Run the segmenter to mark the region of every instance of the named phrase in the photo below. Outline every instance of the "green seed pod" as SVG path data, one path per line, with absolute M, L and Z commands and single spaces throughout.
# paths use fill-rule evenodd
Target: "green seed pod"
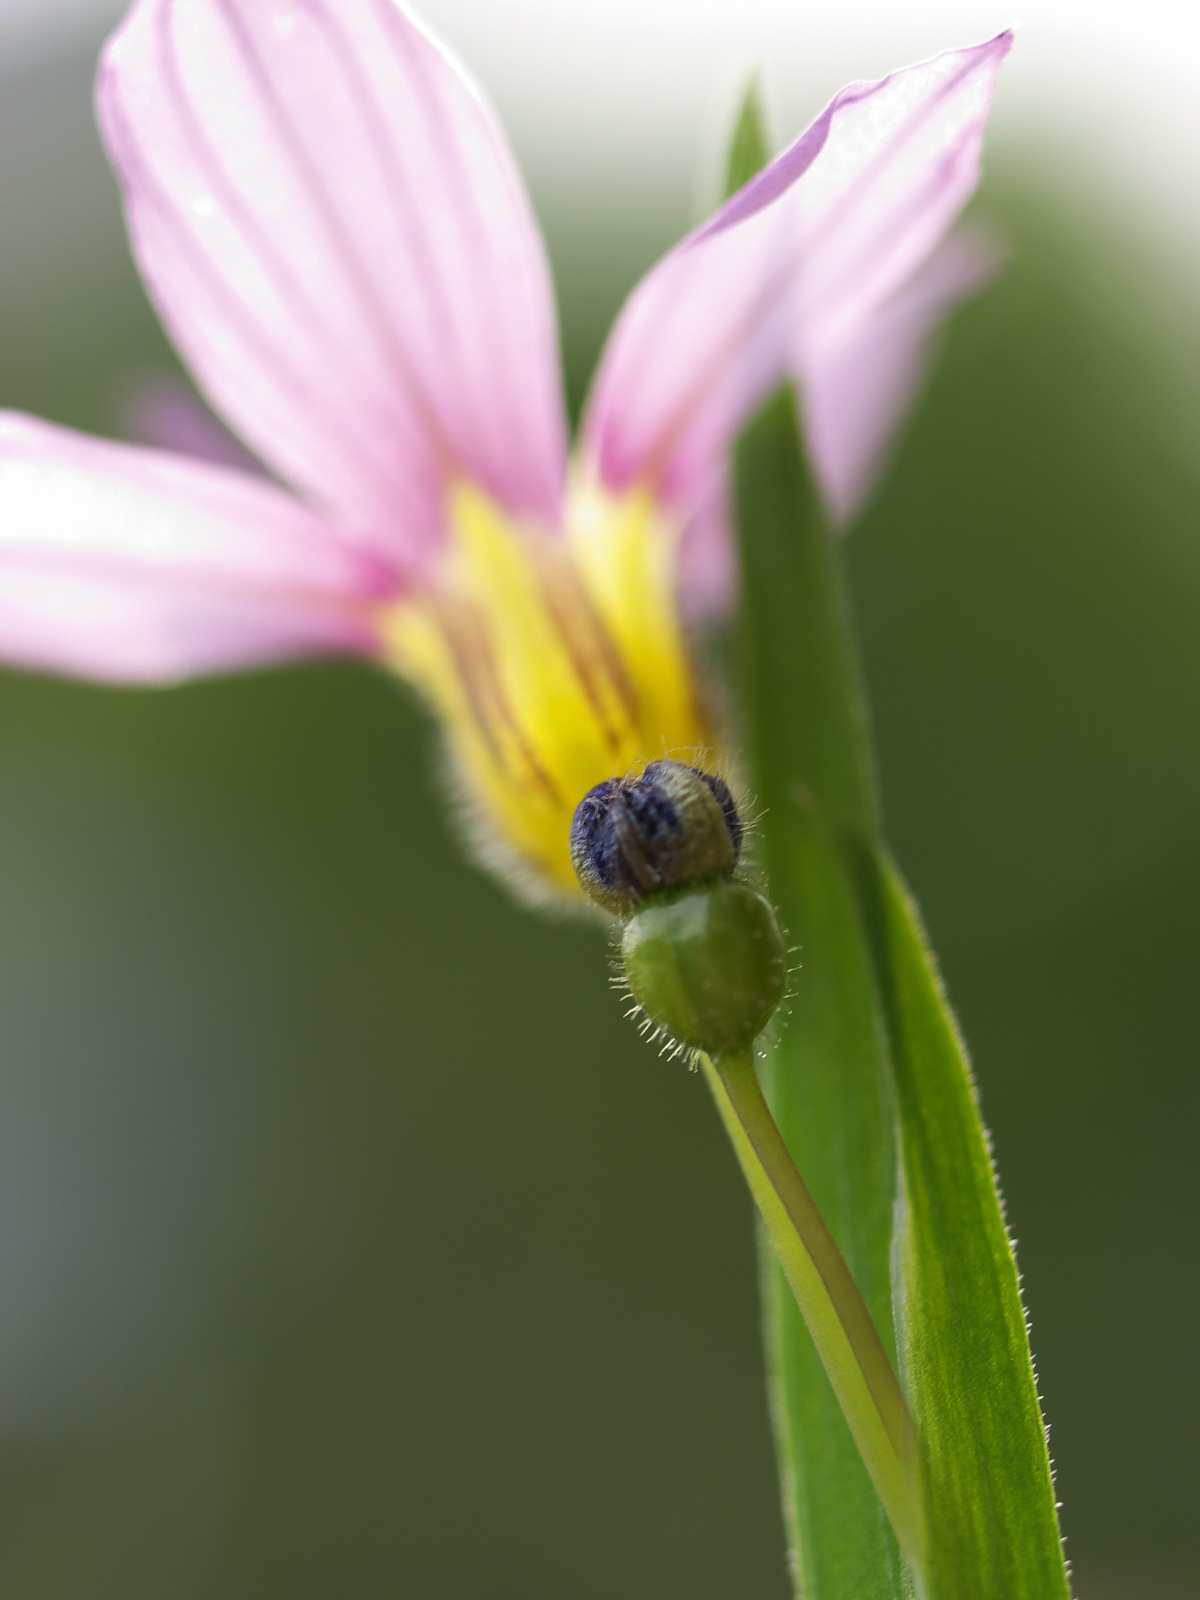
M 787 975 L 787 949 L 776 913 L 766 898 L 746 884 L 730 877 L 664 890 L 645 897 L 631 915 L 622 934 L 621 953 L 630 990 L 647 1017 L 679 1043 L 713 1054 L 748 1046 L 767 1024 L 783 993 Z

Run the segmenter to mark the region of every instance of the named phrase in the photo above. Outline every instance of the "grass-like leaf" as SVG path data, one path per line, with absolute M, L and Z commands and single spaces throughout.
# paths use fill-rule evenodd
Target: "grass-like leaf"
M 745 730 L 753 780 L 764 814 L 760 833 L 770 889 L 801 955 L 794 996 L 764 1071 L 766 1089 L 781 1132 L 853 1274 L 887 1350 L 895 1355 L 891 1271 L 897 1216 L 901 1359 L 923 1459 L 928 1559 L 921 1587 L 931 1600 L 1062 1600 L 1067 1592 L 1046 1451 L 1013 1264 L 967 1065 L 910 903 L 881 850 L 867 729 L 837 548 L 807 472 L 793 397 L 785 391 L 769 404 L 742 437 L 737 456 L 737 504 L 742 556 Z M 769 1349 L 787 1513 L 796 1549 L 798 1587 L 807 1600 L 848 1600 L 912 1594 L 912 1581 L 791 1294 L 771 1262 L 765 1267 Z
M 903 1221 L 900 1228 L 901 1334 L 908 1391 L 920 1433 L 928 1529 L 928 1593 L 939 1600 L 1026 1596 L 1031 1600 L 1065 1600 L 1069 1590 L 1060 1543 L 1051 1473 L 1020 1301 L 1016 1266 L 1001 1214 L 990 1156 L 961 1038 L 953 1020 L 912 899 L 891 862 L 874 852 L 865 896 L 876 935 L 881 985 L 889 1018 L 902 1154 Z
M 858 835 L 873 835 L 876 810 L 858 691 L 831 544 L 799 449 L 794 408 L 789 394 L 773 402 L 742 439 L 738 453 L 738 514 L 742 540 L 744 711 L 755 799 L 763 809 L 761 844 L 771 892 L 800 958 L 787 1016 L 779 1019 L 764 1071 L 764 1086 L 781 1132 L 855 1278 L 891 1359 L 895 1359 L 890 1261 L 896 1186 L 896 1142 L 887 1041 L 872 957 L 834 815 Z M 899 1549 L 792 1295 L 772 1256 L 764 1252 L 768 1355 L 787 1524 L 798 1590 L 809 1600 L 857 1600 L 908 1593 Z
M 724 196 L 729 198 L 754 177 L 768 162 L 770 155 L 765 116 L 757 84 L 752 81 L 744 94 L 730 142 L 724 176 Z
M 891 1240 L 896 1178 L 894 1122 L 883 1030 L 872 969 L 845 860 L 814 796 L 872 835 L 878 807 L 863 709 L 830 539 L 796 537 L 797 518 L 814 535 L 824 523 L 802 455 L 781 445 L 780 431 L 797 438 L 791 398 L 781 398 L 744 437 L 739 448 L 737 491 L 746 624 L 743 628 L 744 703 L 757 802 L 765 808 L 763 843 L 771 890 L 802 961 L 802 974 L 764 1072 L 764 1086 L 781 1131 L 850 1267 L 891 1360 L 896 1358 L 891 1306 Z M 899 1548 L 772 1247 L 761 1251 L 767 1351 L 786 1528 L 795 1583 L 808 1600 L 858 1600 L 910 1593 Z M 744 97 L 726 164 L 726 194 L 734 193 L 768 162 L 769 148 L 760 96 L 752 83 Z

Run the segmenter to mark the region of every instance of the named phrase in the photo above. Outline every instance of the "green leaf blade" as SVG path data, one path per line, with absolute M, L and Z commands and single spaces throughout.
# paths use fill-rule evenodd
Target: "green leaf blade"
M 743 436 L 737 453 L 737 494 L 744 602 L 742 649 L 747 742 L 756 800 L 764 809 L 759 833 L 771 892 L 801 962 L 788 1008 L 767 1058 L 763 1083 L 781 1132 L 844 1256 L 890 1356 L 896 1354 L 891 1309 L 891 1255 L 896 1178 L 895 1128 L 887 1034 L 854 884 L 830 812 L 846 818 L 858 830 L 873 832 L 877 811 L 866 729 L 833 541 L 800 449 L 795 403 L 786 392 L 768 405 Z M 767 1349 L 787 1521 L 799 1591 L 809 1600 L 900 1600 L 912 1591 L 897 1544 L 790 1291 L 775 1264 L 764 1254 Z
M 879 866 L 884 971 L 893 1032 L 893 1054 L 901 1140 L 905 1223 L 901 1239 L 904 1370 L 923 1449 L 929 1541 L 928 1589 L 932 1600 L 998 1600 L 1019 1595 L 1034 1600 L 1067 1600 L 1069 1588 L 1059 1534 L 1049 1458 L 1029 1351 L 1018 1278 L 968 1061 L 913 902 L 894 868 L 884 859 Z
M 729 198 L 754 177 L 770 160 L 770 150 L 766 130 L 766 120 L 757 83 L 752 80 L 744 93 L 728 151 L 724 179 L 724 197 Z
M 770 889 L 801 957 L 790 1011 L 768 1056 L 765 1087 L 784 1138 L 848 1263 L 887 1349 L 895 1350 L 890 1280 L 897 1187 L 903 1196 L 898 1252 L 901 1361 L 923 1456 L 928 1558 L 921 1588 L 929 1600 L 1061 1600 L 1069 1595 L 1046 1447 L 1013 1260 L 967 1062 L 912 903 L 881 851 L 867 721 L 836 544 L 809 478 L 792 398 L 785 394 L 768 403 L 738 444 L 736 485 L 743 586 L 744 730 L 757 797 L 766 810 L 759 828 Z M 798 1549 L 798 1588 L 807 1600 L 847 1600 L 912 1594 L 911 1582 L 860 1463 L 792 1297 L 771 1265 L 765 1288 L 768 1348 L 787 1512 Z
M 769 406 L 738 443 L 737 486 L 744 604 L 742 654 L 751 769 L 759 804 L 766 808 L 761 833 L 772 894 L 801 956 L 803 979 L 769 1049 L 763 1084 L 778 1125 L 851 1269 L 890 1358 L 896 1357 L 891 1307 L 890 1257 L 895 1183 L 894 1117 L 871 967 L 843 857 L 810 799 L 815 792 L 871 832 L 878 812 L 862 694 L 859 690 L 830 533 L 801 451 L 793 397 L 784 392 Z M 789 1285 L 769 1244 L 761 1251 L 766 1353 L 790 1558 L 796 1590 L 808 1600 L 903 1600 L 912 1593 L 905 1563 Z M 743 99 L 727 160 L 725 194 L 732 195 L 766 166 L 770 152 L 759 88 L 752 81 Z
M 782 1133 L 849 1265 L 890 1357 L 896 1356 L 891 1307 L 891 1248 L 896 1174 L 893 1117 L 887 1074 L 886 1038 L 880 1024 L 869 954 L 863 940 L 852 886 L 830 829 L 812 808 L 794 803 L 772 810 L 767 859 L 770 884 L 800 955 L 790 1013 L 767 1057 L 763 1080 Z M 778 1321 L 769 1333 L 782 1443 L 797 1494 L 793 1510 L 803 1594 L 823 1600 L 907 1593 L 900 1554 L 883 1510 L 860 1463 L 814 1346 L 785 1286 L 771 1291 Z

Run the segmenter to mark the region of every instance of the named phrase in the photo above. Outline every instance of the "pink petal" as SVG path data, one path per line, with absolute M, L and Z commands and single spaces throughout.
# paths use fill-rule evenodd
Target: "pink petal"
M 605 485 L 616 490 L 647 480 L 686 517 L 714 479 L 715 466 L 746 418 L 799 358 L 803 370 L 830 360 L 828 353 L 847 346 L 935 248 L 977 182 L 980 145 L 996 72 L 1013 39 L 1007 32 L 983 45 L 947 53 L 872 84 L 855 84 L 842 91 L 798 140 L 655 268 L 631 295 L 610 339 L 589 405 L 584 433 L 586 451 Z
M 139 444 L 229 467 L 258 476 L 265 476 L 262 467 L 184 382 L 171 375 L 158 374 L 137 381 L 129 390 L 120 409 L 123 435 Z
M 190 676 L 316 654 L 373 651 L 376 642 L 368 608 L 389 581 L 377 562 L 346 548 L 328 526 L 282 491 L 236 472 L 87 437 L 14 413 L 0 413 L 0 658 L 14 664 L 113 682 L 162 683 Z
M 682 527 L 679 555 L 678 599 L 682 614 L 690 621 L 713 620 L 727 615 L 736 601 L 738 573 L 731 534 L 733 519 L 729 474 L 723 462 L 721 469 L 711 482 L 695 499 L 694 505 Z
M 396 0 L 140 0 L 107 48 L 97 89 L 101 126 L 124 189 L 130 233 L 144 277 L 168 327 L 209 398 L 266 463 L 398 561 L 412 561 L 439 536 L 445 485 L 464 476 L 494 495 L 509 511 L 550 521 L 558 517 L 565 453 L 552 293 L 541 241 L 502 132 L 478 89 Z
M 948 311 L 987 282 L 999 265 L 999 251 L 986 235 L 963 228 L 949 235 L 897 293 L 864 318 L 847 326 L 840 340 L 798 351 L 797 365 L 804 398 L 804 424 L 810 457 L 835 518 L 845 524 L 858 508 L 877 475 L 897 425 L 924 375 L 933 337 Z

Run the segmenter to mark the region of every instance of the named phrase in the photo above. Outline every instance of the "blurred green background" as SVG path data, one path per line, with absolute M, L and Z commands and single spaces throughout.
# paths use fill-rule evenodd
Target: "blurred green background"
M 502 890 L 465 864 L 439 792 L 431 732 L 401 689 L 368 669 L 334 664 L 154 693 L 115 693 L 6 673 L 0 686 L 0 1587 L 13 1600 L 374 1600 L 385 1596 L 691 1600 L 787 1596 L 759 1352 L 750 1207 L 699 1079 L 640 1045 L 609 988 L 602 936 L 514 911 Z M 979 203 L 1013 251 L 1002 282 L 958 318 L 895 466 L 850 547 L 894 846 L 923 904 L 976 1061 L 1024 1276 L 1068 1539 L 1084 1600 L 1171 1600 L 1196 1592 L 1197 1070 L 1200 1050 L 1200 401 L 1192 381 L 1200 321 L 1172 270 L 1122 217 L 1089 204 L 1041 160 L 997 162 Z M 90 51 L 47 58 L 0 82 L 0 402 L 111 433 L 130 383 L 172 362 L 138 287 L 89 112 Z M 621 294 L 690 219 L 687 184 L 629 196 L 534 184 L 558 273 L 570 383 L 576 397 Z

